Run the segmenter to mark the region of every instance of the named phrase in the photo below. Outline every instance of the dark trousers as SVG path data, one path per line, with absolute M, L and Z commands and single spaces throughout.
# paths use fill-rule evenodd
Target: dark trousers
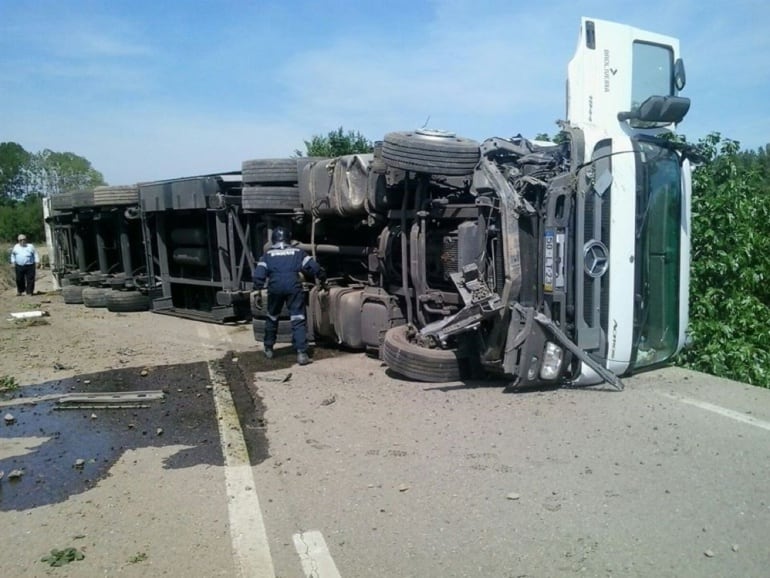
M 286 303 L 290 315 L 292 336 L 292 344 L 297 352 L 306 352 L 308 348 L 304 293 L 299 289 L 290 293 L 284 293 L 268 292 L 267 303 L 267 318 L 265 324 L 264 347 L 271 350 L 276 342 L 278 327 L 278 319 L 281 311 Z
M 35 263 L 30 265 L 15 265 L 15 269 L 17 293 L 22 293 L 26 292 L 27 295 L 32 295 L 34 292 L 36 268 Z

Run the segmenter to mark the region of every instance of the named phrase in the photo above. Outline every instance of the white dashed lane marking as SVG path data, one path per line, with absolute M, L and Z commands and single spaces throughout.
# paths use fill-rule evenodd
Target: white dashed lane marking
M 662 393 L 661 395 L 681 402 L 728 418 L 742 423 L 770 431 L 770 422 L 764 421 L 734 410 L 706 402 L 691 398 L 678 396 L 672 394 Z
M 322 534 L 318 531 L 306 531 L 308 532 L 294 534 L 293 539 L 295 547 L 299 555 L 304 573 L 306 578 L 341 578 L 338 570 L 332 558 Z

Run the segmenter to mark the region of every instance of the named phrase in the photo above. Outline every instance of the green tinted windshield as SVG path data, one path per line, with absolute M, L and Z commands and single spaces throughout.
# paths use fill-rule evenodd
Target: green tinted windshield
M 638 142 L 637 195 L 636 255 L 633 369 L 639 369 L 668 361 L 677 352 L 679 332 L 679 303 L 682 209 L 681 168 L 677 154 L 673 151 L 649 142 Z

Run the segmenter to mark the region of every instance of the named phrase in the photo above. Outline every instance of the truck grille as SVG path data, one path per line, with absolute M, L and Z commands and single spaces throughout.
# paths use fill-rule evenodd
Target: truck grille
M 576 303 L 581 310 L 577 316 L 577 341 L 579 346 L 586 351 L 603 354 L 606 346 L 606 338 L 609 321 L 609 290 L 610 276 L 608 272 L 598 276 L 592 276 L 586 271 L 584 250 L 590 243 L 599 242 L 606 250 L 608 256 L 610 249 L 610 215 L 612 191 L 610 187 L 602 191 L 596 191 L 594 183 L 599 181 L 601 175 L 611 170 L 611 140 L 599 142 L 594 151 L 593 177 L 578 197 L 576 208 L 576 236 L 575 257 Z

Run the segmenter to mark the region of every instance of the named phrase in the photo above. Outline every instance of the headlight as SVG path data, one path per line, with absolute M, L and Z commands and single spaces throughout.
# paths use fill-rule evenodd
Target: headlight
M 540 370 L 540 378 L 544 380 L 555 380 L 559 375 L 563 359 L 563 349 L 557 345 L 551 342 L 547 342 L 544 351 L 542 364 Z

